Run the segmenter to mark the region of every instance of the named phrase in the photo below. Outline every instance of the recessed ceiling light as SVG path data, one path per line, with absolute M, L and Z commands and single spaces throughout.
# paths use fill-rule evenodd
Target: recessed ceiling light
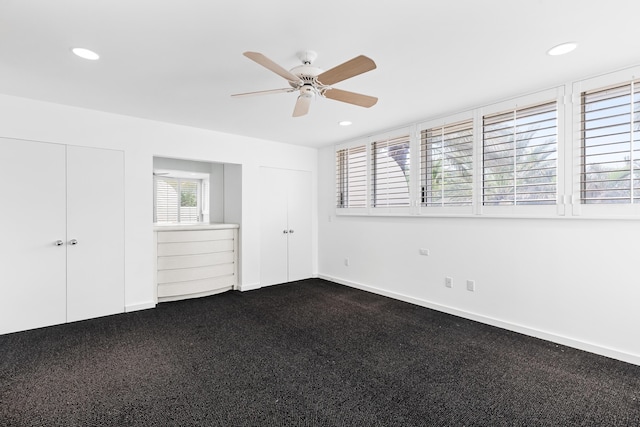
M 74 54 L 84 59 L 91 60 L 98 60 L 100 56 L 96 53 L 88 49 L 84 48 L 73 48 L 72 51 Z
M 563 55 L 568 53 L 572 51 L 577 48 L 577 43 L 573 42 L 568 42 L 553 47 L 547 51 L 547 54 L 553 56 Z
M 337 123 L 341 126 L 349 126 L 353 123 L 350 121 L 346 121 L 347 120 L 343 121 L 339 121 L 341 122 Z

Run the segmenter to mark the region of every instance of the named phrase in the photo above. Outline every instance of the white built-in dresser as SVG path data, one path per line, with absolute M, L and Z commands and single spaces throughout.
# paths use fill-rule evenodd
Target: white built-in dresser
M 178 225 L 155 225 L 156 268 L 157 302 L 163 302 L 205 296 L 235 289 L 238 283 L 238 234 L 239 226 L 235 224 L 208 224 Z

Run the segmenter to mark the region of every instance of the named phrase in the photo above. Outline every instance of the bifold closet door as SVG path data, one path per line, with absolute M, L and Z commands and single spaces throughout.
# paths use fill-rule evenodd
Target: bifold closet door
M 0 178 L 3 190 L 0 214 L 0 233 L 2 240 L 0 247 L 0 333 L 8 333 L 66 322 L 66 262 L 65 149 L 64 145 L 0 138 Z
M 71 146 L 67 146 L 67 318 L 68 322 L 124 312 L 124 161 L 123 152 L 111 150 Z

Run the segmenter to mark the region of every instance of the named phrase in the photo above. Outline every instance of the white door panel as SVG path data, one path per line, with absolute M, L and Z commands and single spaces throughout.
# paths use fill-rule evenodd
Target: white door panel
M 56 247 L 56 240 L 65 241 L 65 146 L 61 145 L 0 138 L 0 177 L 4 190 L 0 219 L 0 302 L 0 333 L 6 333 L 63 323 L 66 319 L 66 243 Z
M 261 168 L 261 208 L 260 212 L 261 222 L 261 271 L 260 278 L 262 286 L 284 283 L 288 281 L 287 252 L 287 234 L 283 231 L 288 231 L 286 198 L 287 200 L 287 179 L 284 170 L 272 168 Z
M 119 151 L 70 146 L 67 149 L 67 255 L 68 259 L 67 296 L 67 322 L 124 312 L 124 164 L 123 153 Z M 68 243 L 75 239 L 76 245 Z
M 312 246 L 311 215 L 311 173 L 307 171 L 288 171 L 289 178 L 288 181 L 289 185 L 288 200 L 288 223 L 289 229 L 294 231 L 288 235 L 288 281 L 294 281 L 304 279 L 311 277 L 312 271 L 312 255 L 311 250 Z
M 311 231 L 311 172 L 271 168 L 261 168 L 261 175 L 261 285 L 265 286 L 293 281 L 311 277 L 312 270 Z

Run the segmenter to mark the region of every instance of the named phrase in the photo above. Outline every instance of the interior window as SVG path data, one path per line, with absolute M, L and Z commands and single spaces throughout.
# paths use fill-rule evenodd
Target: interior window
M 197 174 L 181 171 L 154 171 L 154 222 L 167 224 L 176 223 L 196 223 L 209 220 L 204 216 L 208 209 L 209 178 L 208 174 Z

